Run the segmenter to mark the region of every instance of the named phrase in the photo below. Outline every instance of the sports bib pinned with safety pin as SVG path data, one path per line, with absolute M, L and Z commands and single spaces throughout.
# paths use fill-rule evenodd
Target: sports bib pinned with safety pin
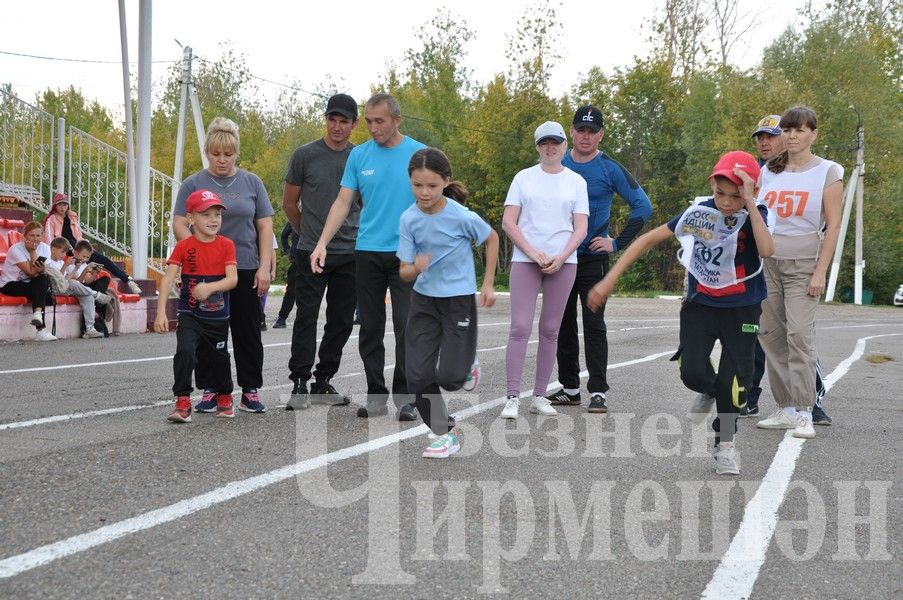
M 677 256 L 682 265 L 704 286 L 715 289 L 726 288 L 756 276 L 762 269 L 762 261 L 755 272 L 738 279 L 735 266 L 739 232 L 748 218 L 748 213 L 744 208 L 731 215 L 724 215 L 717 209 L 700 205 L 709 197 L 701 197 L 695 199 L 693 205 L 685 211 L 675 227 L 675 234 L 681 246 Z

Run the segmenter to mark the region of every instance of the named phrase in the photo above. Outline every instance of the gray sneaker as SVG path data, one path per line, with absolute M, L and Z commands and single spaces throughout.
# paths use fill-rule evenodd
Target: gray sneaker
M 293 388 L 289 399 L 285 406 L 285 410 L 302 410 L 310 408 L 311 404 L 307 389 L 306 383 L 299 379 L 294 381 Z
M 311 401 L 316 404 L 322 404 L 332 406 L 343 406 L 348 405 L 352 402 L 350 398 L 340 393 L 330 384 L 328 379 L 316 381 L 310 388 Z
M 735 448 L 733 446 L 725 447 L 723 443 L 718 445 L 715 453 L 716 469 L 716 474 L 721 475 L 739 475 L 740 471 L 736 458 Z
M 366 406 L 360 406 L 357 411 L 357 416 L 361 418 L 369 418 L 377 416 L 385 415 L 388 413 L 387 400 L 384 396 L 383 398 L 368 398 Z

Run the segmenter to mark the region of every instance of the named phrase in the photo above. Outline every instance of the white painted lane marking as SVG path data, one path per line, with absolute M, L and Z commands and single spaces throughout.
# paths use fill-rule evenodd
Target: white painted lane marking
M 181 518 L 210 507 L 279 483 L 297 475 L 354 457 L 369 453 L 392 444 L 425 434 L 429 431 L 423 423 L 409 429 L 292 464 L 254 477 L 232 482 L 203 494 L 78 535 L 0 560 L 0 579 L 9 578 L 59 559 L 82 552 L 114 540 Z M 494 408 L 505 402 L 504 396 L 465 409 L 455 413 L 455 417 L 462 420 Z M 647 362 L 669 355 L 674 351 L 667 351 L 609 366 L 609 370 Z M 525 397 L 533 392 L 525 392 L 520 396 Z M 589 373 L 583 372 L 580 377 L 585 377 Z
M 755 495 L 746 506 L 739 528 L 701 597 L 707 600 L 741 600 L 749 597 L 765 559 L 778 520 L 778 512 L 793 474 L 805 440 L 792 437 L 792 431 L 788 430 L 779 446 L 772 462 Z M 903 334 L 884 334 L 859 338 L 852 353 L 845 359 L 823 380 L 828 390 L 847 373 L 851 367 L 864 353 L 867 340 Z
M 87 418 L 110 415 L 163 406 L 171 404 L 172 400 L 167 400 L 137 405 L 131 405 L 106 409 L 57 415 L 29 420 L 0 423 L 0 431 L 77 420 Z M 654 329 L 673 328 L 677 325 L 668 325 L 663 326 L 624 328 L 608 331 L 629 331 L 645 329 Z M 268 391 L 292 387 L 292 383 L 261 387 L 259 391 Z M 476 350 L 481 353 L 506 349 L 507 345 Z M 334 379 L 341 379 L 361 375 L 360 371 L 336 376 Z M 153 359 L 138 359 L 134 361 L 171 359 L 170 355 Z M 385 366 L 384 370 L 394 369 L 394 364 Z M 191 399 L 196 400 L 200 398 L 200 394 L 194 394 Z M 527 344 L 536 344 L 539 340 L 530 340 Z M 237 396 L 241 390 L 233 391 L 233 396 Z M 485 326 L 499 325 L 501 323 L 490 323 Z M 581 377 L 587 376 L 587 372 L 581 372 Z M 43 369 L 53 369 L 58 367 L 48 367 Z M 130 361 L 118 361 L 114 364 Z M 83 364 L 75 366 L 89 366 Z M 67 366 L 57 368 L 71 368 Z M 6 372 L 0 371 L 0 375 Z
M 77 363 L 5 370 L 0 370 L 0 375 L 24 373 L 44 372 L 88 367 L 109 366 L 114 365 L 167 360 L 172 360 L 172 355 L 159 356 L 130 359 L 84 363 Z M 611 319 L 608 323 L 619 322 L 660 322 L 679 321 L 676 319 Z M 492 327 L 511 324 L 508 320 L 503 322 L 478 323 L 478 327 Z M 291 342 L 279 342 L 262 345 L 266 348 L 285 347 L 291 346 Z M 385 332 L 385 335 L 394 336 L 394 331 L 390 329 Z M 351 335 L 348 340 L 358 339 L 359 335 Z M 611 330 L 614 331 L 629 331 L 630 328 Z M 231 345 L 228 350 L 233 351 Z M 322 339 L 317 339 L 318 344 Z

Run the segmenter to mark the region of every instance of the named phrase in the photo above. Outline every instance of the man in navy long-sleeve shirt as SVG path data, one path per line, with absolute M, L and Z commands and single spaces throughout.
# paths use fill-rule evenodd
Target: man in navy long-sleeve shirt
M 609 269 L 609 255 L 625 248 L 638 234 L 652 214 L 652 207 L 647 195 L 631 174 L 621 165 L 598 149 L 604 133 L 604 121 L 602 113 L 595 106 L 583 106 L 575 112 L 571 132 L 573 147 L 565 155 L 562 164 L 581 175 L 587 182 L 589 198 L 589 212 L 588 235 L 579 247 L 576 279 L 564 312 L 558 338 L 557 358 L 559 378 L 563 388 L 547 397 L 553 405 L 580 405 L 579 356 L 579 340 L 577 324 L 577 300 L 579 296 L 582 312 L 585 357 L 589 376 L 587 387 L 590 396 L 589 413 L 607 413 L 606 393 L 609 389 L 606 375 L 608 359 L 607 331 L 604 319 L 604 306 L 594 313 L 587 306 L 587 295 L 592 286 L 602 279 Z M 615 239 L 609 236 L 611 204 L 615 192 L 631 207 L 628 219 Z

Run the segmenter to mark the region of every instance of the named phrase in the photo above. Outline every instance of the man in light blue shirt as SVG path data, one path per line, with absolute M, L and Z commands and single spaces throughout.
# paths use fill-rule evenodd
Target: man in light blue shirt
M 368 396 L 367 404 L 358 410 L 358 416 L 366 418 L 387 413 L 388 390 L 384 378 L 385 350 L 383 340 L 386 320 L 385 297 L 387 288 L 391 297 L 393 326 L 396 341 L 392 393 L 398 410 L 398 418 L 403 421 L 416 420 L 417 414 L 414 405 L 409 402 L 405 376 L 404 333 L 409 310 L 412 283 L 403 281 L 399 276 L 398 243 L 398 230 L 401 214 L 415 202 L 407 172 L 408 163 L 415 151 L 426 146 L 400 133 L 401 111 L 397 100 L 389 94 L 379 93 L 370 98 L 365 105 L 365 120 L 372 139 L 354 148 L 346 164 L 339 193 L 330 211 L 319 240 L 310 257 L 312 272 L 322 272 L 327 252 L 326 247 L 349 213 L 356 191 L 360 194 L 363 206 L 355 249 L 357 298 L 361 313 L 359 349 L 367 380 Z

